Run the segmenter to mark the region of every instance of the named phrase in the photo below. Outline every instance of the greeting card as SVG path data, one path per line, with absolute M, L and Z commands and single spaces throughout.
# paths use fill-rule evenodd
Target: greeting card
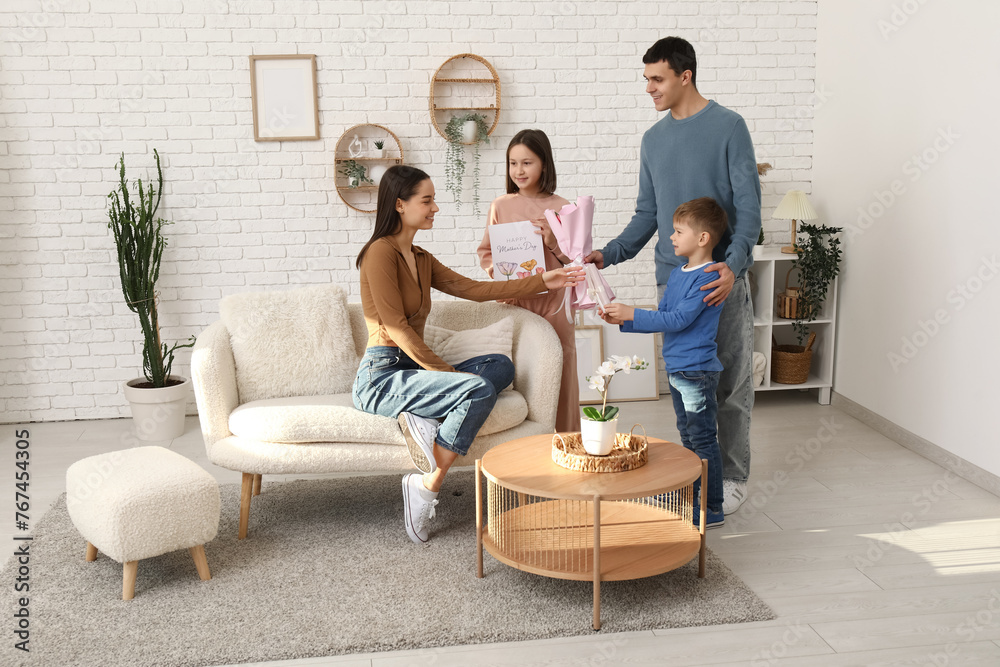
M 545 272 L 545 262 L 542 236 L 536 233 L 536 228 L 529 220 L 509 223 L 490 225 L 490 236 L 494 269 L 494 279 L 503 281 L 520 279 Z

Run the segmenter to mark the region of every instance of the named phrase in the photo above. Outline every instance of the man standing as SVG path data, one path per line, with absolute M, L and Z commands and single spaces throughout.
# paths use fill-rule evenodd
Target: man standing
M 657 110 L 668 114 L 649 129 L 641 139 L 639 189 L 634 217 L 618 237 L 585 259 L 601 268 L 631 259 L 658 233 L 654 254 L 658 300 L 662 299 L 669 273 L 684 260 L 676 256 L 670 240 L 674 210 L 682 203 L 701 197 L 712 197 L 727 211 L 729 227 L 712 255 L 715 262 L 704 271 L 719 271 L 720 278 L 701 288 L 708 291 L 705 301 L 722 309 L 717 340 L 719 359 L 723 366 L 718 389 L 718 433 L 723 460 L 724 513 L 734 513 L 747 497 L 746 483 L 750 465 L 750 417 L 754 399 L 752 380 L 753 314 L 746 272 L 753 262 L 751 253 L 761 229 L 761 193 L 753 146 L 745 120 L 738 114 L 703 97 L 696 88 L 697 60 L 692 45 L 680 37 L 666 37 L 656 42 L 643 57 L 646 88 Z

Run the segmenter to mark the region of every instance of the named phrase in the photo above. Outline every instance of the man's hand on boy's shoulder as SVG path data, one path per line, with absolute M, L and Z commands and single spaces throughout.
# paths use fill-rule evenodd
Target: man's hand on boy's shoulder
M 604 307 L 600 312 L 602 319 L 610 324 L 620 325 L 626 321 L 633 321 L 635 308 L 618 302 L 612 302 Z
M 704 269 L 705 273 L 712 272 L 718 272 L 719 278 L 702 286 L 700 290 L 713 290 L 702 300 L 712 306 L 721 306 L 733 288 L 735 280 L 735 275 L 726 263 L 720 262 L 711 264 Z

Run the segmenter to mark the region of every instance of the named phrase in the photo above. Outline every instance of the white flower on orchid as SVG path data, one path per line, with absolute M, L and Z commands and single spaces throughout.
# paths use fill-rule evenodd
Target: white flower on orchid
M 642 370 L 647 368 L 646 361 L 636 356 L 630 356 L 611 355 L 609 359 L 603 362 L 595 371 L 595 375 L 587 377 L 590 389 L 598 390 L 602 397 L 602 406 L 599 413 L 595 408 L 587 407 L 583 409 L 589 419 L 604 421 L 611 419 L 619 411 L 615 406 L 607 406 L 607 396 L 610 383 L 616 373 L 621 371 L 627 374 L 634 370 Z

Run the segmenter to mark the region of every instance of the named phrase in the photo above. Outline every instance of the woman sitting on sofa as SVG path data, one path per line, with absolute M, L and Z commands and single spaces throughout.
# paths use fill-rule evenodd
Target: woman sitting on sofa
M 475 357 L 453 367 L 435 355 L 423 341 L 424 324 L 431 308 L 430 288 L 475 301 L 518 298 L 580 282 L 584 276 L 580 268 L 561 268 L 510 282 L 474 281 L 444 266 L 426 251 L 412 243 L 417 230 L 431 230 L 438 207 L 434 201 L 435 188 L 428 175 L 417 168 L 401 165 L 390 168 L 380 182 L 374 231 L 355 262 L 361 274 L 361 301 L 370 336 L 353 387 L 354 405 L 363 411 L 398 419 L 415 465 L 424 475 L 408 474 L 402 480 L 405 528 L 410 539 L 419 544 L 428 540 L 426 524 L 433 515 L 442 481 L 457 456 L 465 454 L 495 405 L 497 393 L 510 385 L 514 377 L 514 363 L 501 353 Z

